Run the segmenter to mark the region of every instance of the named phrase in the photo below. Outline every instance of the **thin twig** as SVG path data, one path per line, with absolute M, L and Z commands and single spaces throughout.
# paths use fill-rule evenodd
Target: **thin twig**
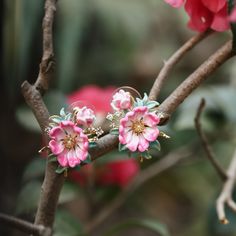
M 225 205 L 226 205 L 232 210 L 235 212 L 236 212 L 236 204 L 234 200 L 232 198 L 232 193 L 235 185 L 236 177 L 236 149 L 233 156 L 233 157 L 227 171 L 227 175 L 228 177 L 224 183 L 222 190 L 216 202 L 216 208 L 218 216 L 219 219 L 222 224 L 226 224 L 229 223 L 228 219 L 226 218 L 225 211 Z
M 39 236 L 50 236 L 51 234 L 51 229 L 49 228 L 47 228 L 42 225 L 34 225 L 34 224 L 15 217 L 0 213 L 0 223 L 1 223 L 10 227 L 13 227 L 23 232 L 36 235 Z
M 174 151 L 170 153 L 165 157 L 159 161 L 144 170 L 127 185 L 123 190 L 113 201 L 108 204 L 91 220 L 89 222 L 86 228 L 86 232 L 90 232 L 106 219 L 116 210 L 123 204 L 129 195 L 130 195 L 148 181 L 159 174 L 172 167 L 176 164 L 181 160 L 189 156 L 190 152 L 184 148 L 180 148 L 180 149 Z
M 194 120 L 196 129 L 201 141 L 203 147 L 206 153 L 208 159 L 212 165 L 215 169 L 222 181 L 225 181 L 227 178 L 227 176 L 225 172 L 216 159 L 209 145 L 205 134 L 204 134 L 200 120 L 201 115 L 205 105 L 205 99 L 202 98 L 198 108 L 197 111 L 196 116 Z
M 191 38 L 182 46 L 166 61 L 164 61 L 164 65 L 157 77 L 153 86 L 149 94 L 149 99 L 152 100 L 156 100 L 158 97 L 160 93 L 162 87 L 165 81 L 175 65 L 183 58 L 186 53 L 190 50 L 202 40 L 208 36 L 213 32 L 211 31 L 205 31 L 207 32 L 197 34 Z
M 167 120 L 169 117 L 185 99 L 187 97 L 193 92 L 193 90 L 197 88 L 202 82 L 206 80 L 209 75 L 210 75 L 224 63 L 234 55 L 232 52 L 232 40 L 230 40 L 213 54 L 213 55 L 200 66 L 171 93 L 160 105 L 158 109 L 158 110 L 164 114 L 163 121 Z
M 43 53 L 40 65 L 40 68 L 38 78 L 35 84 L 36 89 L 40 91 L 42 95 L 45 91 L 49 90 L 48 89 L 50 80 L 52 79 L 54 71 L 54 61 L 53 40 L 53 24 L 54 16 L 56 9 L 56 4 L 57 0 L 45 0 L 45 14 L 43 20 L 42 26 L 43 32 Z

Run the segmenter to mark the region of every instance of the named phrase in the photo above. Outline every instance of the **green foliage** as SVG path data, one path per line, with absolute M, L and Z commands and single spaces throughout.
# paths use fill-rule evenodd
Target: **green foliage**
M 20 125 L 21 125 L 26 129 L 37 133 L 41 132 L 40 126 L 39 125 L 34 115 L 29 107 L 25 105 L 21 105 L 23 106 L 19 106 L 15 113 L 17 121 L 18 121 Z
M 58 236 L 77 236 L 82 235 L 82 226 L 78 219 L 76 218 L 67 211 L 65 210 L 59 209 L 57 212 L 54 225 L 54 231 L 53 235 Z
M 44 100 L 46 105 L 48 109 L 50 114 L 59 114 L 59 111 L 60 113 L 62 107 L 66 107 L 67 106 L 66 102 L 66 98 L 65 96 L 61 91 L 57 90 L 51 90 L 44 96 Z
M 179 109 L 177 118 L 175 122 L 175 126 L 178 130 L 185 129 L 195 129 L 194 120 L 198 106 L 199 106 L 201 98 L 205 98 L 206 102 L 206 108 L 203 113 L 202 122 L 204 126 L 208 131 L 213 131 L 218 125 L 223 126 L 226 122 L 233 123 L 236 121 L 236 110 L 233 109 L 234 105 L 234 101 L 236 101 L 236 89 L 231 86 L 224 86 L 210 86 L 200 89 L 196 90 L 183 104 Z
M 18 197 L 16 211 L 18 214 L 25 213 L 32 213 L 36 209 L 38 202 L 39 199 L 42 182 L 41 180 L 44 174 L 45 166 L 45 161 L 46 160 L 37 158 L 28 165 L 25 170 L 23 177 L 24 183 L 21 189 Z M 63 204 L 64 203 L 69 202 L 74 199 L 75 199 L 78 194 L 78 187 L 75 185 L 70 183 L 70 182 L 66 182 L 63 186 L 62 191 L 59 198 L 59 204 Z
M 158 221 L 153 219 L 130 219 L 114 226 L 103 235 L 106 236 L 110 236 L 118 234 L 116 233 L 122 232 L 132 227 L 140 227 L 145 228 L 156 233 L 161 236 L 168 236 L 170 235 L 166 226 Z
M 24 182 L 29 181 L 36 178 L 41 177 L 44 175 L 45 168 L 46 164 L 46 160 L 44 158 L 36 157 L 27 165 L 24 171 L 23 177 L 22 178 Z
M 22 188 L 19 194 L 17 201 L 16 208 L 16 212 L 17 214 L 28 213 L 32 213 L 36 209 L 39 199 L 41 186 L 41 182 L 37 180 L 33 180 L 25 184 Z

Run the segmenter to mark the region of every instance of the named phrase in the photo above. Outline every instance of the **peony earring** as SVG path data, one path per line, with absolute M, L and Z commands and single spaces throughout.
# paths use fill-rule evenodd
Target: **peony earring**
M 88 148 L 95 145 L 98 138 L 103 132 L 101 128 L 94 128 L 93 125 L 96 117 L 95 116 L 94 111 L 86 106 L 81 106 L 81 104 L 76 103 L 71 105 L 70 110 L 66 112 L 64 108 L 62 108 L 59 115 L 54 115 L 50 117 L 50 122 L 49 126 L 46 130 L 49 136 L 50 140 L 47 148 L 49 153 L 48 152 L 49 161 L 55 161 L 59 163 L 56 173 L 63 173 L 67 174 L 68 168 L 73 168 L 78 167 L 82 164 L 91 162 L 90 156 L 88 152 Z
M 136 91 L 130 87 L 128 92 L 126 87 L 119 89 L 113 96 L 111 103 L 114 113 L 108 114 L 107 118 L 111 123 L 111 128 L 110 133 L 119 137 L 119 151 L 125 151 L 129 152 L 131 156 L 138 157 L 142 162 L 143 158 L 147 159 L 151 159 L 150 149 L 156 149 L 160 152 L 160 144 L 157 139 L 160 135 L 166 138 L 169 138 L 169 136 L 159 131 L 158 125 L 160 121 L 161 114 L 157 112 L 158 102 L 149 100 L 147 94 L 144 94 L 144 96 L 142 99 L 137 91 L 136 93 L 136 98 L 134 98 L 130 91 Z

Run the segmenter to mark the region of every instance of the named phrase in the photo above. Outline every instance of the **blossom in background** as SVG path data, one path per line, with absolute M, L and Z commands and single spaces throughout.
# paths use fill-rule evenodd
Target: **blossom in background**
M 76 91 L 72 93 L 67 96 L 67 100 L 68 104 L 71 104 L 78 101 L 85 101 L 91 105 L 92 105 L 96 113 L 101 113 L 105 118 L 106 113 L 110 111 L 111 110 L 110 106 L 110 102 L 113 94 L 116 88 L 111 86 L 105 88 L 101 88 L 95 85 L 87 85 Z
M 229 19 L 227 9 L 228 3 L 227 5 L 227 0 L 164 0 L 168 3 L 174 7 L 178 8 L 179 7 L 185 4 L 185 9 L 188 14 L 190 18 L 188 25 L 191 29 L 201 32 L 203 32 L 208 29 L 212 29 L 216 31 L 221 31 L 219 32 L 225 31 L 229 29 Z
M 117 111 L 129 109 L 131 106 L 132 100 L 131 102 L 131 97 L 129 92 L 125 92 L 125 91 L 121 89 L 121 91 L 120 89 L 117 93 L 116 92 L 113 96 L 111 104 L 112 108 Z
M 229 17 L 229 20 L 232 22 L 236 22 L 236 6 L 232 11 Z
M 95 116 L 94 111 L 89 108 L 88 109 L 85 105 L 84 107 L 80 108 L 79 107 L 76 111 L 76 120 L 77 124 L 86 126 L 90 126 L 94 121 L 95 120 Z
M 139 170 L 139 165 L 136 159 L 122 159 L 124 160 L 109 161 L 100 165 L 95 165 L 94 163 L 84 166 L 78 171 L 73 170 L 69 172 L 69 178 L 83 186 L 89 182 L 90 175 L 94 175 L 94 182 L 99 185 L 116 185 L 120 187 L 124 187 L 138 174 Z M 101 120 L 105 119 L 107 113 L 111 111 L 111 107 L 110 105 L 112 97 L 116 88 L 112 87 L 101 88 L 95 85 L 87 85 L 76 91 L 72 93 L 67 96 L 67 100 L 68 104 L 80 101 L 85 101 L 89 104 L 93 106 L 97 119 L 100 115 Z
M 71 121 L 62 121 L 59 125 L 54 127 L 49 131 L 49 135 L 51 139 L 49 143 L 49 147 L 50 147 L 52 153 L 57 156 L 57 159 L 59 163 L 62 167 L 74 167 L 80 164 L 80 162 L 85 160 L 87 158 L 88 154 L 88 139 L 86 135 L 84 134 L 82 129 L 78 127 Z
M 77 182 L 78 183 L 82 186 L 84 186 L 88 183 L 90 178 L 93 178 L 95 184 L 102 186 L 106 186 L 111 185 L 118 186 L 122 188 L 129 184 L 132 179 L 136 176 L 140 169 L 140 167 L 136 159 L 131 158 L 129 159 L 116 160 L 105 163 L 101 165 L 93 165 L 92 163 L 89 165 L 84 166 L 79 170 L 81 171 L 73 171 L 73 170 L 69 172 L 69 178 L 73 181 Z
M 130 151 L 134 152 L 138 150 L 139 152 L 143 152 L 147 150 L 149 146 L 149 143 L 155 141 L 157 138 L 159 134 L 159 129 L 158 131 L 157 124 L 159 123 L 160 119 L 155 113 L 151 112 L 149 112 L 147 107 L 145 106 L 139 106 L 141 107 L 136 107 L 131 111 L 127 113 L 126 113 L 125 117 L 120 120 L 119 133 L 119 142 L 127 147 Z
M 104 166 L 97 169 L 97 183 L 101 184 L 102 185 L 109 185 L 113 184 L 121 187 L 125 187 L 137 174 L 139 171 L 139 165 L 135 159 L 131 158 L 130 159 L 120 160 L 109 162 L 105 165 Z

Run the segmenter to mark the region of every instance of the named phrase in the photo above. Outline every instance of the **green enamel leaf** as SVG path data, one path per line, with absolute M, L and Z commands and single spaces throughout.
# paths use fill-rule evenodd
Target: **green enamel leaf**
M 155 101 L 151 101 L 147 102 L 146 106 L 150 109 L 151 109 L 159 105 L 159 103 Z
M 157 140 L 153 142 L 152 142 L 150 146 L 151 148 L 156 149 L 159 151 L 161 150 L 161 146 L 158 140 Z
M 112 129 L 111 131 L 110 129 L 110 134 L 118 136 L 119 134 L 119 130 L 117 129 Z
M 59 166 L 58 167 L 55 172 L 58 174 L 62 174 L 63 172 L 67 170 L 67 167 L 63 167 Z
M 120 152 L 128 150 L 126 146 L 120 143 L 119 144 L 119 150 Z
M 141 153 L 141 156 L 146 159 L 151 159 L 152 157 L 149 153 L 148 151 Z
M 95 142 L 89 142 L 89 148 L 93 148 L 97 146 L 97 143 Z
M 91 155 L 89 153 L 87 157 L 83 162 L 83 163 L 88 164 L 92 162 L 91 157 Z
M 60 111 L 60 116 L 65 116 L 66 115 L 64 106 Z
M 57 157 L 55 156 L 50 156 L 48 160 L 50 162 L 56 162 L 57 161 Z

